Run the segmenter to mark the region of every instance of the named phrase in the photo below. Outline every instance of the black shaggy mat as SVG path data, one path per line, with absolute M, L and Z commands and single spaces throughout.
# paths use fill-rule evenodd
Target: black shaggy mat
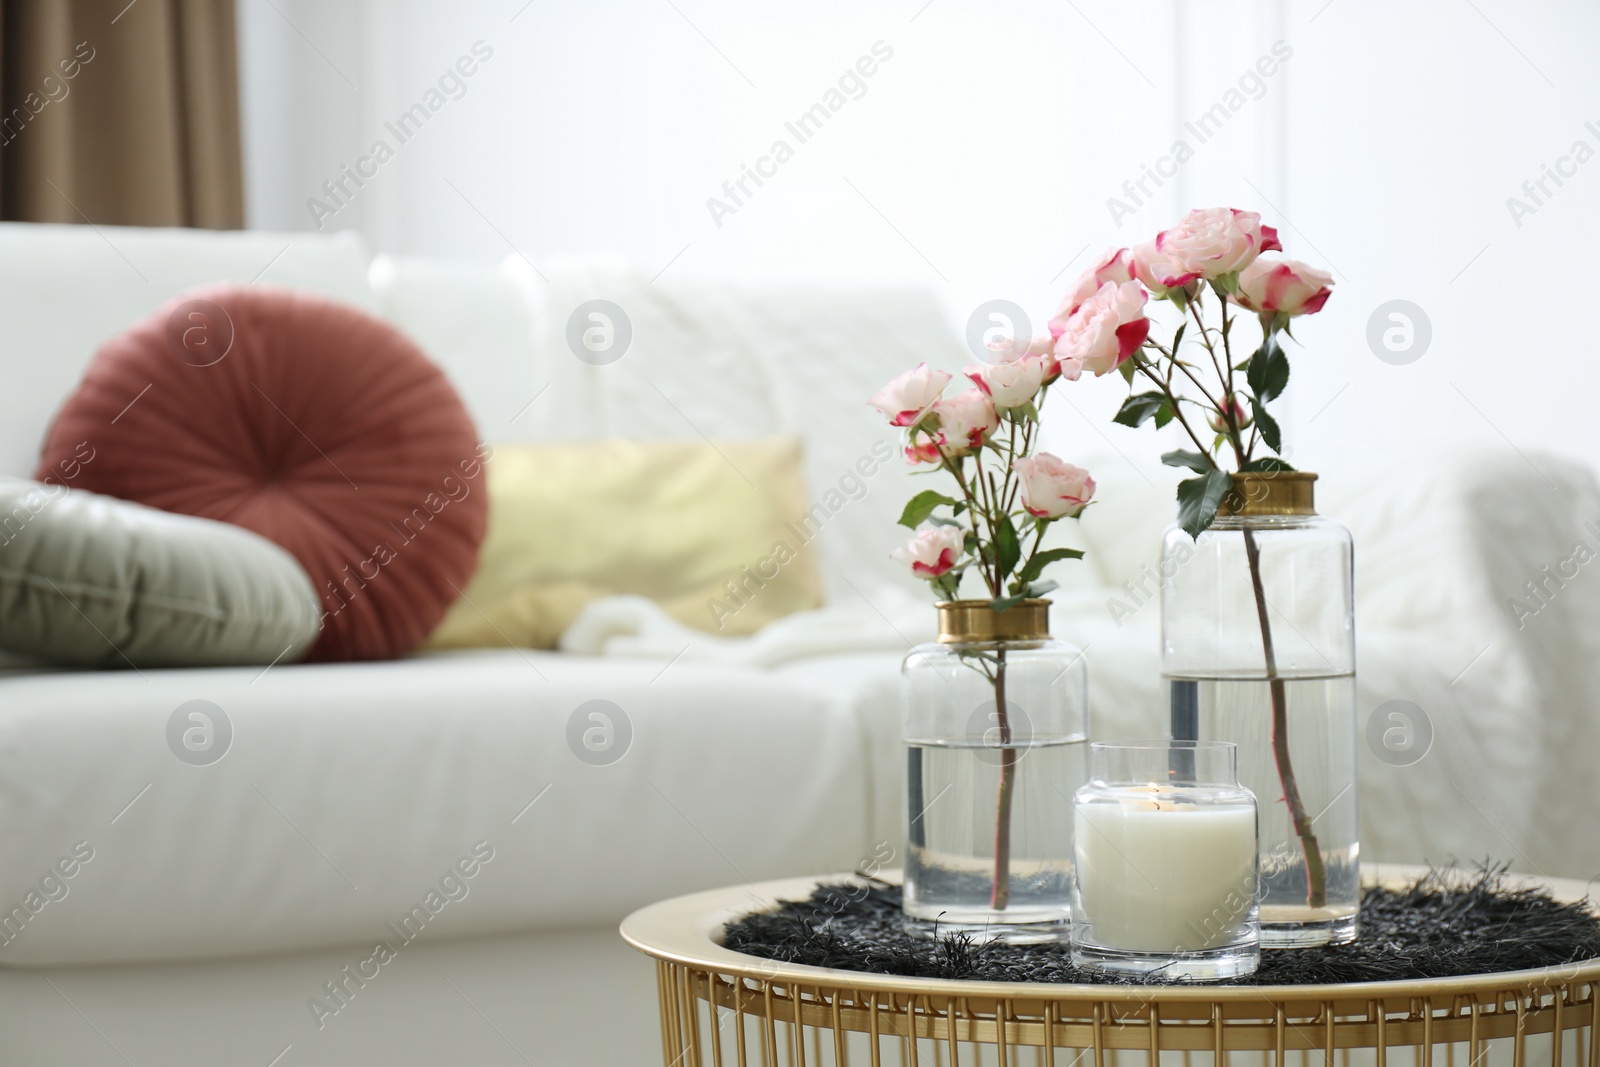
M 1587 905 L 1556 902 L 1545 891 L 1511 887 L 1499 867 L 1472 872 L 1434 871 L 1404 890 L 1368 888 L 1360 905 L 1360 939 L 1347 946 L 1263 952 L 1260 970 L 1237 985 L 1321 984 L 1466 976 L 1544 967 L 1600 957 L 1600 923 Z M 819 885 L 808 900 L 784 902 L 776 910 L 752 914 L 726 927 L 724 944 L 730 949 L 766 959 L 851 971 L 937 979 L 1100 984 L 1171 984 L 1160 978 L 1108 978 L 1074 969 L 1065 945 L 978 944 L 962 932 L 933 938 L 909 931 L 901 913 L 901 888 L 875 879 Z

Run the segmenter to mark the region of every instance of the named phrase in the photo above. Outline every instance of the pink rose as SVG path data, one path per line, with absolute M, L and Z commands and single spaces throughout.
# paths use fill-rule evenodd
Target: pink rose
M 1150 323 L 1144 312 L 1147 294 L 1138 281 L 1123 283 L 1107 282 L 1069 318 L 1065 331 L 1057 341 L 1055 352 L 1063 376 L 1075 381 L 1083 369 L 1100 376 L 1115 369 L 1138 349 L 1149 335 Z
M 876 393 L 869 402 L 896 426 L 906 426 L 915 424 L 939 398 L 952 375 L 947 372 L 930 369 L 923 363 L 916 368 L 899 375 Z
M 1015 460 L 1012 468 L 1021 476 L 1022 497 L 1025 509 L 1033 516 L 1050 519 L 1078 515 L 1089 502 L 1095 491 L 1095 482 L 1086 470 L 1068 463 L 1048 452 L 1040 452 L 1036 456 Z
M 965 534 L 963 528 L 950 526 L 928 526 L 919 530 L 913 539 L 890 553 L 891 557 L 898 562 L 910 565 L 913 574 L 924 579 L 938 578 L 949 572 L 956 564 L 964 548 Z
M 1165 297 L 1170 289 L 1189 288 L 1194 280 L 1199 277 L 1198 273 L 1186 270 L 1173 259 L 1159 251 L 1155 239 L 1131 248 L 1132 271 L 1135 277 L 1156 297 Z
M 1055 314 L 1048 322 L 1051 338 L 1058 338 L 1064 330 L 1067 319 L 1107 281 L 1115 282 L 1119 284 L 1134 280 L 1131 257 L 1128 248 L 1108 249 L 1096 264 L 1084 273 L 1065 294 Z
M 936 464 L 940 462 L 941 454 L 937 438 L 921 430 L 916 430 L 912 432 L 904 451 L 907 465 Z
M 1053 339 L 1045 336 L 1024 341 L 1014 338 L 989 342 L 986 347 L 989 354 L 986 358 L 986 362 L 995 364 L 1013 362 L 1035 355 L 1048 352 Z
M 1236 303 L 1258 313 L 1281 313 L 1291 317 L 1319 312 L 1330 295 L 1333 278 L 1330 274 L 1295 260 L 1270 261 L 1259 259 L 1240 273 L 1238 292 L 1232 297 Z
M 1052 351 L 1055 344 L 1055 336 L 1034 337 L 1025 348 L 1019 345 L 1014 346 L 1013 353 L 1004 362 L 1032 363 L 1038 365 L 1041 377 L 1041 385 L 1049 385 L 1060 376 L 1061 370 Z
M 1262 226 L 1259 214 L 1230 208 L 1194 209 L 1176 226 L 1160 233 L 1155 240 L 1155 251 L 1176 267 L 1176 277 L 1211 279 L 1241 270 L 1250 265 L 1265 250 L 1282 250 L 1274 228 Z M 1171 288 L 1174 283 L 1163 281 L 1164 286 Z
M 1054 355 L 1048 352 L 1040 355 L 1027 357 L 1027 361 L 1036 362 L 1040 368 L 1042 385 L 1049 385 L 1062 375 L 1063 369 Z M 1075 372 L 1069 380 L 1076 380 L 1079 372 Z
M 995 407 L 1001 409 L 1017 408 L 1029 403 L 1038 392 L 1047 368 L 1045 363 L 1037 356 L 1014 361 L 995 364 L 976 364 L 965 367 L 962 372 L 972 380 L 980 391 L 991 398 Z
M 980 448 L 999 424 L 996 408 L 989 396 L 976 388 L 938 401 L 931 408 L 939 417 L 940 427 L 937 439 L 949 455 L 962 455 L 970 450 Z

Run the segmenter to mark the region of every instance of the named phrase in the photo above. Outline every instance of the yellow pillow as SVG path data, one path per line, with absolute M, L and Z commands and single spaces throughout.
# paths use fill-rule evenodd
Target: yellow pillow
M 820 581 L 802 520 L 808 506 L 799 439 L 782 438 L 752 441 L 612 441 L 572 444 L 496 445 L 487 464 L 489 525 L 474 578 L 423 647 L 431 649 L 506 646 L 551 648 L 585 605 L 607 595 L 632 594 L 651 598 L 682 623 L 721 635 L 746 635 L 783 616 L 821 605 Z

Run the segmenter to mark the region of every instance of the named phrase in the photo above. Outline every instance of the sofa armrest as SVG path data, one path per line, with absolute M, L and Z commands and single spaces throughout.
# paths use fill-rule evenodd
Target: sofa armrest
M 1558 457 L 1469 449 L 1386 469 L 1373 463 L 1327 478 L 1319 509 L 1350 524 L 1357 544 L 1357 618 L 1363 648 L 1361 726 L 1396 710 L 1387 701 L 1407 699 L 1419 707 L 1433 735 L 1433 750 L 1414 764 L 1396 761 L 1369 739 L 1363 767 L 1363 793 L 1390 796 L 1400 809 L 1437 812 L 1433 834 L 1419 824 L 1416 834 L 1439 845 L 1462 834 L 1443 832 L 1446 819 L 1478 847 L 1475 855 L 1430 854 L 1430 861 L 1494 857 L 1538 873 L 1587 877 L 1600 872 L 1600 836 L 1583 830 L 1593 811 L 1592 754 L 1600 745 L 1600 568 L 1600 485 L 1587 465 Z M 1390 812 L 1368 812 L 1363 823 L 1377 828 Z

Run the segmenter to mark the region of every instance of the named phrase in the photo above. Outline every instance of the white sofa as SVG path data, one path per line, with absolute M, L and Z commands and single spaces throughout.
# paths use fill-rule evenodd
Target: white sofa
M 650 900 L 716 885 L 848 868 L 900 845 L 897 663 L 907 642 L 926 636 L 932 615 L 884 556 L 911 483 L 899 464 L 856 465 L 891 434 L 862 401 L 883 379 L 919 360 L 957 368 L 965 358 L 939 304 L 924 292 L 658 283 L 613 265 L 508 260 L 502 268 L 370 256 L 352 237 L 7 225 L 0 230 L 0 475 L 28 476 L 44 427 L 98 344 L 189 285 L 221 279 L 310 287 L 383 315 L 411 334 L 456 382 L 486 439 L 804 435 L 812 494 L 837 501 L 819 541 L 829 608 L 849 646 L 785 652 L 781 642 L 594 640 L 594 657 L 505 649 L 369 664 L 89 673 L 13 668 L 0 677 L 0 913 L 35 897 L 36 911 L 0 931 L 0 1062 L 24 1064 L 647 1064 L 660 1059 L 652 967 L 615 937 L 619 918 Z M 1413 701 L 1432 724 L 1432 750 L 1409 767 L 1364 758 L 1361 777 L 1365 855 L 1388 862 L 1495 857 L 1536 873 L 1590 878 L 1600 873 L 1593 762 L 1600 745 L 1600 581 L 1584 565 L 1520 621 L 1508 601 L 1600 535 L 1600 493 L 1588 467 L 1542 456 L 1548 486 L 1510 450 L 1399 462 L 1327 457 L 1321 507 L 1356 531 L 1361 723 L 1389 700 Z M 1119 457 L 1066 409 L 1059 448 L 1091 459 L 1103 497 L 1081 527 L 1089 561 L 1064 573 L 1052 626 L 1087 650 L 1097 735 L 1150 736 L 1164 726 L 1153 584 L 1144 577 L 1172 509 L 1170 472 Z M 568 311 L 592 296 L 616 300 L 633 319 L 633 349 L 605 368 L 578 361 L 563 343 Z M 180 762 L 167 747 L 168 716 L 193 698 L 222 706 L 234 729 L 227 756 L 205 767 Z M 593 698 L 624 708 L 634 733 L 625 757 L 604 767 L 580 761 L 566 743 L 568 716 Z M 1105 426 L 1124 453 L 1153 455 L 1155 441 Z M 391 960 L 374 960 L 377 940 L 401 946 Z M 421 903 L 404 943 L 392 930 Z

